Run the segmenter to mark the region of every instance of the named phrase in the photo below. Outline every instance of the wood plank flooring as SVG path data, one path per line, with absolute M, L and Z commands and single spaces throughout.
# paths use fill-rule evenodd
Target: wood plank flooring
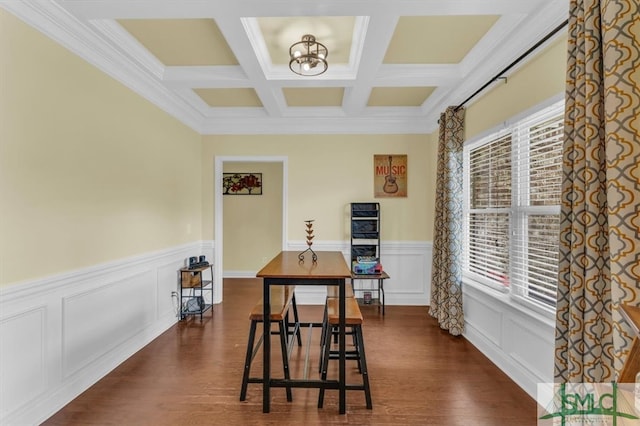
M 249 328 L 248 314 L 261 295 L 261 281 L 253 279 L 228 279 L 224 285 L 224 301 L 203 319 L 191 318 L 172 327 L 46 421 L 45 425 L 285 425 L 293 424 L 314 425 L 342 424 L 363 425 L 536 425 L 536 402 L 462 337 L 454 337 L 441 330 L 424 306 L 387 306 L 384 318 L 374 307 L 363 307 L 365 322 L 363 328 L 374 410 L 366 410 L 363 391 L 348 391 L 347 396 L 347 415 L 338 415 L 337 391 L 327 391 L 323 409 L 317 409 L 318 389 L 293 389 L 293 402 L 287 402 L 284 389 L 272 389 L 271 413 L 262 413 L 261 384 L 250 384 L 246 402 L 238 401 Z M 304 349 L 311 334 L 311 343 L 309 377 L 317 377 L 320 331 L 304 329 L 302 348 L 295 347 L 291 356 L 292 378 L 304 375 Z M 319 306 L 299 306 L 302 321 L 320 321 L 323 308 Z M 273 375 L 282 374 L 277 339 L 273 336 Z M 354 361 L 348 361 L 349 380 L 357 383 L 359 379 Z M 259 376 L 261 372 L 261 351 L 253 362 L 252 375 Z

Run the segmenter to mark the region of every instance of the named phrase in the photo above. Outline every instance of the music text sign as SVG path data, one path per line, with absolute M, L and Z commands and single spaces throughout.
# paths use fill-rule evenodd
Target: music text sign
M 407 155 L 376 154 L 374 157 L 374 198 L 389 197 L 407 197 Z

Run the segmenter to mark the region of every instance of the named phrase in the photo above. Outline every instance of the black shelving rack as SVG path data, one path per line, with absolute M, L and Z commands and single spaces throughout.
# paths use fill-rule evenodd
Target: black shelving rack
M 350 255 L 353 289 L 359 303 L 365 305 L 377 305 L 384 316 L 385 310 L 384 287 L 384 280 L 390 277 L 384 270 L 377 273 L 363 273 L 353 268 L 359 257 L 372 258 L 380 262 L 381 251 L 380 236 L 380 204 L 376 202 L 359 202 L 350 204 L 351 224 L 351 248 Z M 356 282 L 363 285 L 356 285 Z
M 192 268 L 184 268 L 180 269 L 180 321 L 191 315 L 199 315 L 201 320 L 204 313 L 213 307 L 211 303 L 207 303 L 207 299 L 213 302 L 213 264 Z M 210 279 L 206 279 L 202 274 L 208 270 L 210 274 Z M 209 295 L 208 299 L 205 295 Z
M 351 203 L 351 266 L 360 256 L 373 257 L 380 260 L 380 207 L 379 203 L 373 202 L 359 202 L 357 203 Z

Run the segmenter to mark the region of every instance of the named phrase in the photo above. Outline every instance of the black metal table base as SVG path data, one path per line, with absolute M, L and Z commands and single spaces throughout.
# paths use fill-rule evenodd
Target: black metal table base
M 263 413 L 270 413 L 270 387 L 284 387 L 337 389 L 339 393 L 339 414 L 346 414 L 346 350 L 345 299 L 345 279 L 313 278 L 306 279 L 278 278 L 272 278 L 264 277 L 263 282 L 263 306 L 264 330 L 270 330 L 270 285 L 311 285 L 320 286 L 335 285 L 339 286 L 339 322 L 338 343 L 339 376 L 338 380 L 278 379 L 271 379 L 271 362 L 270 358 L 271 350 L 271 340 L 265 334 L 263 344 Z M 312 325 L 318 323 L 302 323 L 301 326 L 305 324 Z

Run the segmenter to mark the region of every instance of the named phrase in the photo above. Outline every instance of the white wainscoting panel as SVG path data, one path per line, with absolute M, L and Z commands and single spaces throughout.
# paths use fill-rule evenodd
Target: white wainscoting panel
M 536 399 L 537 383 L 553 383 L 554 336 L 555 327 L 552 319 L 526 309 L 514 303 L 507 295 L 476 285 L 468 285 L 463 285 L 463 306 L 465 317 L 465 328 L 464 337 L 476 347 L 532 397 Z
M 177 299 L 173 295 L 178 289 L 178 270 L 185 265 L 186 258 L 204 253 L 211 248 L 199 241 L 193 243 L 23 283 L 18 283 L 0 288 L 0 425 L 28 425 L 41 423 L 140 349 L 177 322 Z
M 527 319 L 522 316 L 510 315 L 505 322 L 504 339 L 504 350 L 509 356 L 518 366 L 519 370 L 529 372 L 535 379 L 547 377 L 549 373 L 553 368 L 554 344 L 554 334 L 550 335 L 549 330 L 541 329 L 538 324 Z M 548 383 L 553 382 L 550 379 Z
M 386 243 L 382 242 L 381 247 L 381 256 L 383 269 L 391 276 L 384 282 L 385 294 L 385 304 L 390 305 L 417 305 L 428 306 L 430 302 L 431 280 L 432 242 L 402 242 Z
M 474 333 L 481 335 L 487 341 L 499 348 L 501 347 L 503 321 L 502 319 L 503 313 L 496 304 L 485 298 L 479 297 L 476 293 L 470 292 L 465 292 L 463 303 L 463 308 L 465 320 L 465 328 L 474 328 Z
M 46 306 L 40 306 L 3 318 L 0 323 L 0 419 L 5 418 L 9 412 L 10 408 L 24 405 L 44 391 L 46 386 L 45 357 L 45 330 Z M 1 425 L 5 423 L 0 420 Z
M 155 319 L 156 292 L 154 271 L 150 270 L 94 288 L 90 288 L 78 294 L 73 294 L 62 299 L 63 357 L 63 378 L 70 376 L 112 350 L 148 327 Z
M 166 296 L 179 291 L 179 284 L 180 274 L 176 267 L 175 262 L 171 262 L 166 264 L 161 264 L 157 267 L 156 272 L 157 273 L 156 282 L 157 287 L 156 292 L 157 299 L 155 305 L 158 310 L 157 315 L 160 317 L 167 317 L 173 315 L 177 311 L 179 304 L 179 298 L 175 297 L 166 297 Z

